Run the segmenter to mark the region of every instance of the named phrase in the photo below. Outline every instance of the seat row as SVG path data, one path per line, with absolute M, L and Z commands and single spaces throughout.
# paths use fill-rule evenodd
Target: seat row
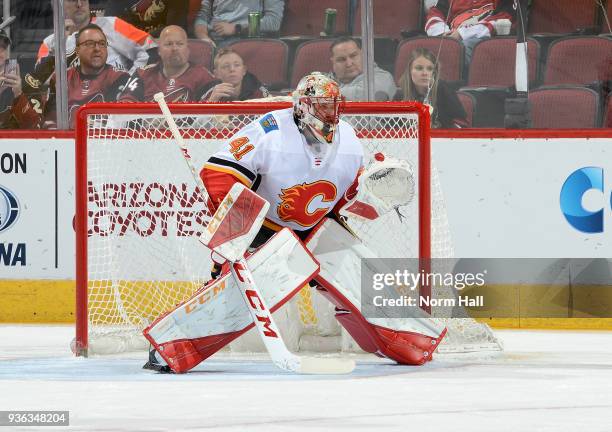
M 532 127 L 539 129 L 579 129 L 603 127 L 612 129 L 612 95 L 608 96 L 604 104 L 599 92 L 586 87 L 574 86 L 550 86 L 532 90 L 528 93 L 531 106 Z M 459 90 L 458 95 L 467 115 L 467 122 L 470 127 L 477 125 L 478 121 L 475 117 L 479 115 L 476 98 L 471 93 Z
M 531 0 L 528 16 L 528 33 L 533 34 L 549 33 L 558 34 L 582 32 L 610 32 L 604 14 L 612 21 L 612 1 L 574 0 Z M 361 31 L 361 18 L 360 3 L 349 0 L 285 0 L 284 16 L 280 33 L 281 36 L 318 36 L 323 29 L 325 9 L 332 8 L 337 10 L 336 29 L 338 33 L 359 35 Z M 402 32 L 413 32 L 422 31 L 426 9 L 424 0 L 374 0 L 373 5 L 373 35 L 399 39 Z M 201 4 L 201 0 L 190 0 L 190 22 L 192 22 Z
M 418 37 L 402 41 L 396 49 L 394 65 L 391 71 L 398 82 L 405 68 L 410 54 L 414 49 L 422 47 L 427 48 L 437 55 L 441 65 L 441 78 L 447 81 L 455 82 L 472 87 L 510 87 L 515 83 L 516 41 L 514 37 L 498 37 L 482 41 L 475 46 L 471 63 L 466 67 L 464 63 L 464 46 L 452 38 L 430 37 Z M 545 55 L 536 39 L 528 38 L 527 45 L 529 82 L 531 87 L 568 84 L 587 85 L 612 79 L 612 38 L 603 36 L 576 36 L 562 38 L 551 43 Z M 229 46 L 242 56 L 248 68 L 262 81 L 274 89 L 293 88 L 302 76 L 314 70 L 325 72 L 331 71 L 330 53 L 331 39 L 320 39 L 304 42 L 297 47 L 295 53 L 290 56 L 288 44 L 278 39 L 248 39 L 235 42 Z M 190 39 L 191 61 L 211 68 L 214 48 L 207 42 Z M 289 57 L 293 59 L 289 68 Z

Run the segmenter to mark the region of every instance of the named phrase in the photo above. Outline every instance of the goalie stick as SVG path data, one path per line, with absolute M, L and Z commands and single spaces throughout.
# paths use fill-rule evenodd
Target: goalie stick
M 347 359 L 297 356 L 288 350 L 269 309 L 255 284 L 254 279 L 243 256 L 246 249 L 250 244 L 262 224 L 270 204 L 240 183 L 236 183 L 221 203 L 199 240 L 212 250 L 230 261 L 231 271 L 259 334 L 274 364 L 281 369 L 293 372 L 308 374 L 337 374 L 350 373 L 355 367 L 354 361 Z M 163 93 L 158 93 L 153 96 L 159 106 L 171 132 L 174 137 L 203 197 L 208 198 L 206 189 L 193 164 L 189 152 L 165 101 Z

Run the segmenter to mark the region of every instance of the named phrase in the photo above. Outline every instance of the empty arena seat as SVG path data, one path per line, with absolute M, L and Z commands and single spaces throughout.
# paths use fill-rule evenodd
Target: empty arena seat
M 612 128 L 612 95 L 611 93 L 608 97 L 606 107 L 606 113 L 604 117 L 603 126 L 603 127 L 608 128 Z
M 591 0 L 532 0 L 528 18 L 528 32 L 532 34 L 552 33 L 556 34 L 571 33 L 587 30 L 590 31 L 595 31 L 597 27 L 597 6 L 595 1 Z
M 288 47 L 283 41 L 276 39 L 247 39 L 234 42 L 228 45 L 230 47 L 242 57 L 249 71 L 256 75 L 260 81 L 273 90 L 286 87 L 286 83 L 288 56 Z
M 599 94 L 593 90 L 585 87 L 549 87 L 532 90 L 529 94 L 529 99 L 532 105 L 531 109 L 533 126 L 535 128 L 594 128 L 599 126 Z
M 472 128 L 473 123 L 474 111 L 475 113 L 476 100 L 474 96 L 468 93 L 459 91 L 457 94 L 458 98 L 462 105 L 465 111 L 466 115 L 467 126 Z
M 332 8 L 337 10 L 336 21 L 336 33 L 345 34 L 348 32 L 348 22 L 349 0 L 286 0 L 280 34 L 283 36 L 314 36 L 319 37 L 324 28 L 325 12 L 326 8 Z
M 423 0 L 377 0 L 373 2 L 373 32 L 375 36 L 382 36 L 391 38 L 400 39 L 402 31 L 413 32 L 422 30 L 422 12 Z M 361 13 L 360 4 L 358 1 L 354 17 L 354 22 L 353 33 L 357 35 L 361 35 Z
M 294 88 L 302 77 L 313 71 L 317 71 L 325 73 L 331 71 L 330 48 L 333 41 L 329 39 L 319 39 L 305 42 L 299 45 L 296 51 L 291 74 L 290 87 Z
M 512 87 L 515 83 L 515 69 L 517 44 L 514 36 L 508 37 L 498 37 L 481 41 L 474 48 L 468 76 L 468 86 L 473 87 Z M 538 41 L 528 37 L 527 45 L 528 49 L 528 67 L 529 83 L 532 84 L 537 80 L 538 64 L 540 50 Z
M 418 37 L 402 41 L 397 48 L 395 63 L 394 75 L 396 82 L 398 82 L 407 65 L 410 53 L 417 48 L 427 48 L 435 55 L 439 54 L 438 60 L 441 64 L 440 75 L 441 79 L 448 81 L 461 81 L 464 62 L 464 47 L 460 42 L 452 38 L 430 37 Z
M 554 41 L 549 47 L 546 64 L 543 85 L 574 84 L 588 84 L 605 81 L 612 78 L 612 39 L 599 36 L 578 36 L 564 38 Z
M 212 60 L 214 48 L 210 42 L 197 39 L 188 39 L 188 46 L 190 51 L 189 56 L 189 62 L 193 64 L 202 65 L 212 71 Z

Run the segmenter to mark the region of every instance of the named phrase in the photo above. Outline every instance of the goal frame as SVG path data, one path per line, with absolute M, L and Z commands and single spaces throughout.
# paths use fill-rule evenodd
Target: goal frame
M 76 356 L 88 356 L 88 219 L 87 162 L 88 116 L 121 114 L 136 115 L 162 115 L 159 105 L 152 103 L 92 103 L 83 106 L 77 111 L 75 137 L 75 218 L 76 258 L 76 301 L 75 310 L 76 328 L 75 343 L 73 350 Z M 418 175 L 419 225 L 418 248 L 421 265 L 427 268 L 431 253 L 431 171 L 430 116 L 429 108 L 421 103 L 408 101 L 395 101 L 393 102 L 345 102 L 341 109 L 341 114 L 416 114 L 418 118 Z M 261 115 L 271 111 L 292 107 L 291 102 L 261 102 L 191 103 L 172 103 L 167 105 L 173 114 L 197 115 L 215 114 L 224 115 L 232 114 Z M 421 287 L 421 295 L 429 296 L 431 290 L 427 287 Z

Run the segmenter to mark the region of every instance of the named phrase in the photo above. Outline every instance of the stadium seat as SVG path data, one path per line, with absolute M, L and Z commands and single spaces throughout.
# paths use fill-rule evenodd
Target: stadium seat
M 276 39 L 265 39 L 247 39 L 234 42 L 228 45 L 242 57 L 249 71 L 256 75 L 260 81 L 266 85 L 269 89 L 274 90 L 285 88 L 287 84 L 286 80 L 288 63 L 288 47 L 283 41 Z
M 476 100 L 474 96 L 468 93 L 462 92 L 457 92 L 457 95 L 466 113 L 467 126 L 472 128 L 473 123 L 473 119 L 475 110 Z
M 327 72 L 331 71 L 330 48 L 333 40 L 327 39 L 319 39 L 305 42 L 299 45 L 296 51 L 291 74 L 290 87 L 294 88 L 302 77 L 313 71 Z
M 603 125 L 602 126 L 606 128 L 612 128 L 612 93 L 608 96 L 606 108 L 606 113 L 604 117 Z
M 509 37 L 498 37 L 481 41 L 474 48 L 471 63 L 469 67 L 468 82 L 468 87 L 512 87 L 515 83 L 516 39 L 513 35 Z M 528 50 L 528 68 L 529 82 L 532 86 L 537 81 L 539 54 L 540 52 L 539 43 L 535 40 L 529 37 L 527 42 Z
M 591 0 L 533 0 L 529 12 L 528 19 L 529 23 L 528 33 L 533 34 L 554 33 L 552 34 L 575 33 L 581 31 L 585 31 L 596 32 L 598 28 L 597 23 L 597 6 L 595 1 Z
M 286 0 L 281 28 L 280 32 L 282 36 L 312 36 L 319 37 L 324 28 L 325 12 L 326 8 L 332 8 L 337 10 L 336 21 L 336 34 L 348 34 L 348 26 L 349 0 Z
M 374 35 L 377 36 L 399 39 L 402 31 L 409 32 L 414 32 L 423 30 L 422 25 L 422 10 L 423 0 L 377 0 L 373 2 L 373 13 Z M 361 34 L 361 15 L 360 2 L 358 2 L 354 17 L 354 23 L 353 32 L 356 36 Z
M 394 76 L 397 84 L 407 65 L 409 56 L 412 51 L 417 48 L 426 48 L 436 55 L 440 52 L 439 59 L 441 66 L 441 70 L 440 75 L 442 80 L 454 82 L 461 81 L 464 61 L 464 48 L 462 44 L 456 40 L 451 38 L 431 37 L 418 37 L 402 41 L 397 48 L 395 63 Z
M 530 91 L 529 98 L 531 105 L 533 128 L 594 128 L 599 126 L 599 94 L 593 90 L 585 87 L 545 87 Z
M 543 85 L 558 85 L 565 84 L 586 85 L 612 79 L 612 39 L 596 36 L 578 36 L 562 38 L 552 43 L 548 51 Z
M 210 42 L 197 39 L 188 39 L 188 46 L 190 50 L 189 58 L 189 62 L 193 64 L 202 65 L 212 71 L 212 62 L 214 47 Z

